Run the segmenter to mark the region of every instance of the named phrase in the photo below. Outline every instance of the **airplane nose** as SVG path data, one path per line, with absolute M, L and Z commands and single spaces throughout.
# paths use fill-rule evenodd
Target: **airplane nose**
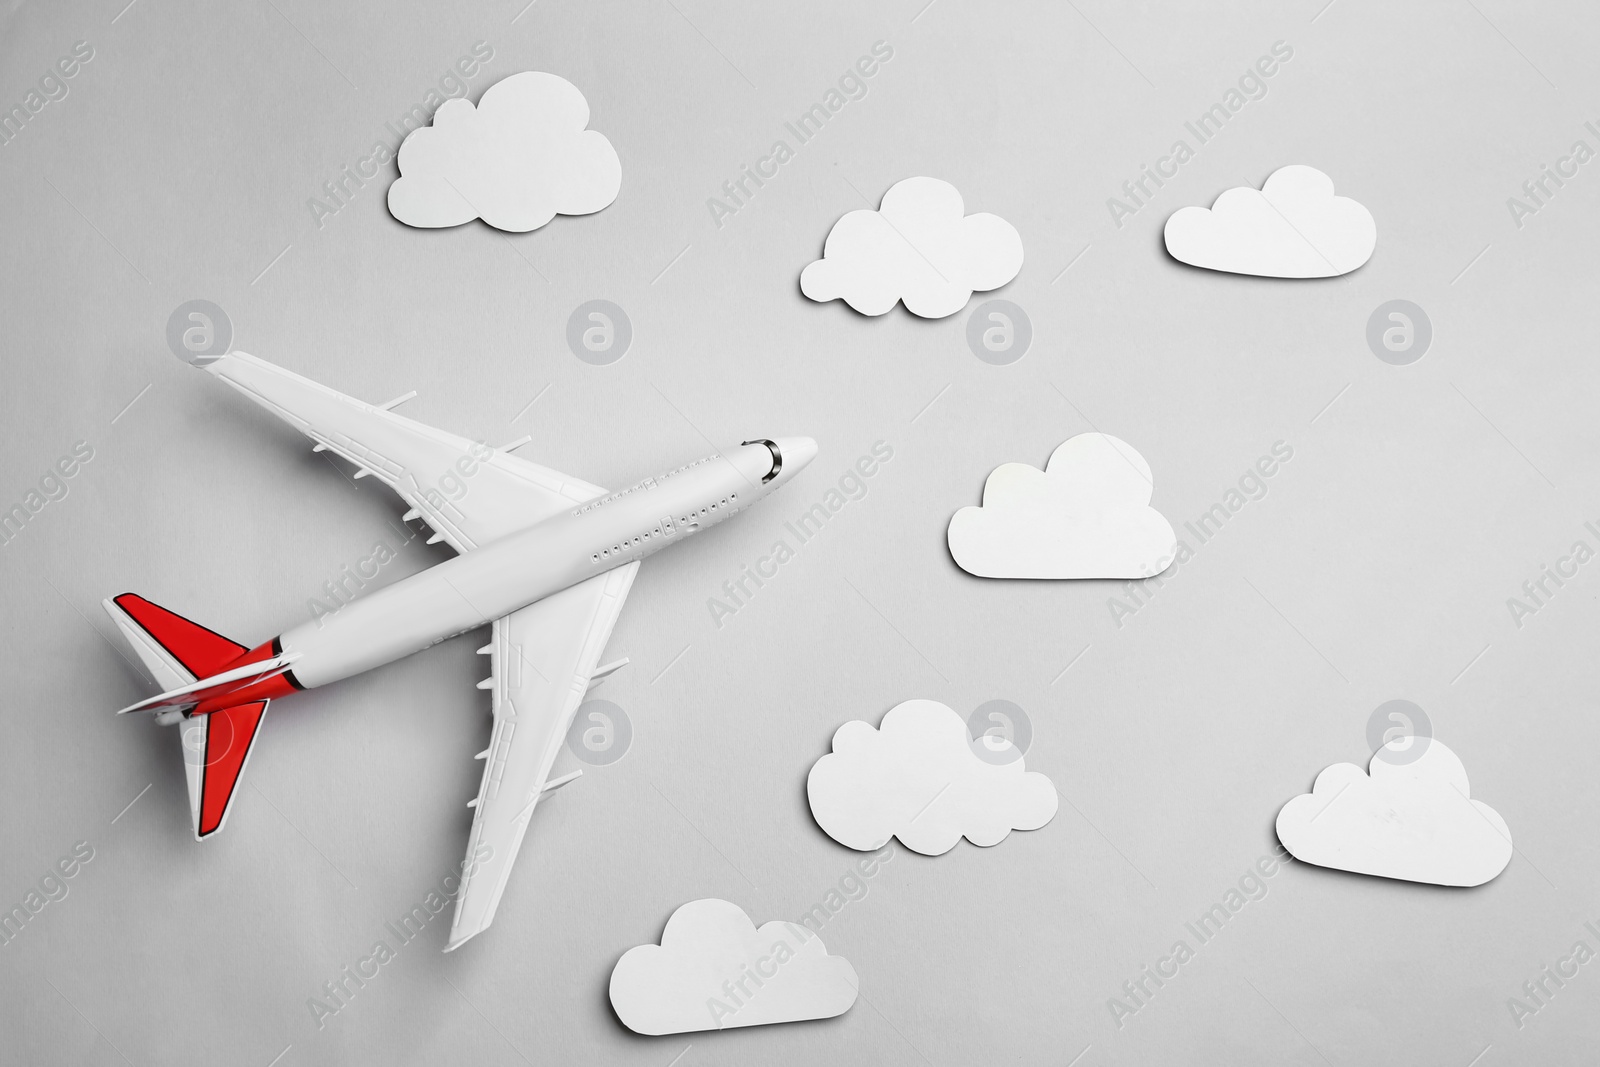
M 817 455 L 818 447 L 814 439 L 807 437 L 786 437 L 775 439 L 775 443 L 778 447 L 782 456 L 783 474 L 796 473 L 807 465 Z

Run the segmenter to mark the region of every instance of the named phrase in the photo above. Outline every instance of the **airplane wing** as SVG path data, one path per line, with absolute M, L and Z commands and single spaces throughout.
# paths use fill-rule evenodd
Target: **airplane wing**
M 636 561 L 591 578 L 495 621 L 490 645 L 493 691 L 493 729 L 479 790 L 449 942 L 445 951 L 451 951 L 490 925 L 535 807 L 576 710 L 590 683 L 639 566 Z
M 205 366 L 207 370 L 314 440 L 316 450 L 331 452 L 358 466 L 356 477 L 374 476 L 392 488 L 411 509 L 406 518 L 423 518 L 436 531 L 430 541 L 444 540 L 461 553 L 605 494 L 606 490 L 504 452 L 393 413 L 388 407 L 367 404 L 249 354 L 234 351 Z
M 530 820 L 573 716 L 591 681 L 639 565 L 634 562 L 601 574 L 494 621 L 491 645 L 494 725 L 479 792 L 448 951 L 489 926 Z M 392 413 L 393 404 L 369 405 L 253 356 L 235 351 L 208 364 L 205 368 L 315 441 L 315 449 L 332 452 L 357 466 L 356 478 L 373 476 L 391 487 L 411 508 L 406 518 L 423 518 L 441 539 L 462 553 L 607 493 L 605 489 Z M 209 739 L 198 735 L 189 742 L 205 751 Z

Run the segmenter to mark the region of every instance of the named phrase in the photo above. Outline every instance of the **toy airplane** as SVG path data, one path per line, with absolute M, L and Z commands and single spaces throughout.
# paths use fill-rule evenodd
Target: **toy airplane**
M 589 685 L 627 662 L 598 665 L 642 558 L 737 513 L 782 486 L 814 457 L 817 445 L 807 437 L 749 442 L 613 492 L 394 414 L 391 407 L 366 404 L 248 354 L 232 353 L 212 361 L 206 369 L 333 452 L 390 486 L 410 507 L 405 519 L 423 518 L 459 555 L 248 648 L 129 592 L 103 602 L 105 608 L 164 691 L 122 711 L 153 711 L 164 725 L 183 721 L 190 806 L 198 840 L 222 828 L 269 701 L 379 667 L 490 622 L 491 677 L 478 684 L 493 691 L 493 729 L 483 772 L 447 952 L 490 926 L 534 807 L 547 783 L 558 750 Z

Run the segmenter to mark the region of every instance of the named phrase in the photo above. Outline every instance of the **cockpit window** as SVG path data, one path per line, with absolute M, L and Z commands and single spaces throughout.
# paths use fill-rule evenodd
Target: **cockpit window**
M 772 464 L 770 470 L 762 479 L 762 485 L 772 481 L 780 472 L 782 468 L 782 457 L 780 449 L 774 441 L 767 440 L 741 442 L 743 445 L 760 444 L 765 446 L 771 454 Z

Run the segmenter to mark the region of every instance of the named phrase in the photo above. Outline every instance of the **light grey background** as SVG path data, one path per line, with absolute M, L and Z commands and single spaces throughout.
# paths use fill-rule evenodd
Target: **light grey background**
M 1600 966 L 1591 962 L 1519 1030 L 1505 1003 L 1600 920 L 1595 625 L 1600 563 L 1591 563 L 1518 629 L 1505 602 L 1600 520 L 1594 256 L 1600 161 L 1590 163 L 1519 229 L 1505 203 L 1598 120 L 1600 18 L 1586 5 L 1474 0 L 1191 4 L 736 4 L 689 0 L 367 4 L 62 1 L 0 15 L 0 102 L 9 107 L 80 38 L 96 56 L 0 156 L 3 506 L 9 508 L 80 438 L 95 457 L 0 556 L 5 745 L 0 746 L 0 905 L 12 906 L 80 839 L 96 856 L 0 956 L 0 1062 L 26 1064 L 629 1063 L 905 1063 L 1551 1064 L 1593 1055 Z M 529 458 L 611 486 L 752 436 L 813 434 L 822 454 L 783 495 L 644 567 L 610 648 L 634 662 L 598 692 L 632 716 L 633 750 L 541 804 L 493 929 L 448 957 L 442 917 L 319 1031 L 306 1002 L 460 862 L 489 721 L 476 635 L 274 708 L 225 834 L 192 841 L 176 734 L 110 713 L 150 690 L 114 646 L 99 598 L 131 589 L 252 644 L 306 617 L 308 597 L 392 532 L 402 508 L 380 485 L 351 482 L 284 426 L 172 357 L 163 338 L 169 312 L 196 297 L 227 309 L 238 346 L 374 402 L 418 388 L 407 415 L 494 443 L 530 433 Z M 839 724 L 933 697 L 962 712 L 1004 696 L 1031 715 L 1029 767 L 1049 773 L 1067 800 L 1047 828 L 933 859 L 900 853 L 825 930 L 863 980 L 858 1005 L 830 1021 L 653 1040 L 625 1032 L 605 997 L 610 967 L 688 899 L 721 895 L 760 920 L 799 917 L 856 859 L 810 821 L 803 780 Z M 579 85 L 624 163 L 622 195 L 606 211 L 514 237 L 483 227 L 409 231 L 383 209 L 391 167 L 318 228 L 306 203 L 480 39 L 495 50 L 469 95 L 520 69 L 553 70 Z M 1512 865 L 1484 888 L 1446 891 L 1291 865 L 1119 1030 L 1106 1004 L 1272 848 L 1275 812 L 1333 761 L 1366 762 L 1368 713 L 1396 696 L 1417 701 L 1517 837 Z M 1043 462 L 1062 439 L 1093 427 L 1135 443 L 1156 473 L 1155 504 L 1179 526 L 1213 505 L 1278 440 L 1294 458 L 1132 618 L 1112 621 L 1113 583 L 984 582 L 953 568 L 944 526 L 1001 461 Z M 807 302 L 796 284 L 835 219 L 916 174 L 939 176 L 1022 232 L 1027 265 L 1000 295 L 1032 317 L 1033 349 L 1014 366 L 987 366 L 966 350 L 966 312 L 937 322 Z M 1358 272 L 1324 282 L 1283 282 L 1192 271 L 1162 253 L 1164 217 L 1294 161 L 1319 166 L 1378 219 L 1377 254 Z M 895 450 L 869 488 L 719 630 L 706 603 L 878 439 Z M 704 203 L 881 39 L 895 54 L 816 139 L 719 229 Z M 1280 39 L 1295 54 L 1230 124 L 1119 230 L 1105 204 Z M 636 333 L 623 361 L 589 367 L 565 349 L 567 315 L 596 297 L 625 307 Z M 1427 309 L 1434 345 L 1411 367 L 1380 363 L 1363 339 L 1371 310 L 1400 297 Z M 447 557 L 416 539 L 382 575 L 387 582 Z

